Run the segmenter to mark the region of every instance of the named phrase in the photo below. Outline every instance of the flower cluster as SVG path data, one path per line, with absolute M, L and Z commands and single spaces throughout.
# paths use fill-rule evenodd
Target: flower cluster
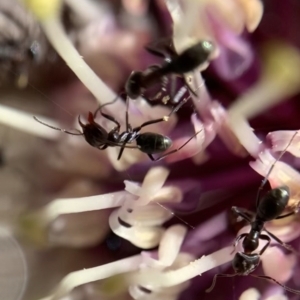
M 17 293 L 26 300 L 135 299 L 198 299 L 206 295 L 215 299 L 293 299 L 285 293 L 298 298 L 300 241 L 299 205 L 300 175 L 298 171 L 299 141 L 297 106 L 291 99 L 300 92 L 300 51 L 285 39 L 270 39 L 267 34 L 273 6 L 258 0 L 136 0 L 123 0 L 119 2 L 83 0 L 14 0 L 21 12 L 19 27 L 30 28 L 36 40 L 21 47 L 34 51 L 33 45 L 42 45 L 38 65 L 46 69 L 45 38 L 56 53 L 47 63 L 47 70 L 40 70 L 41 80 L 35 80 L 35 90 L 47 87 L 47 103 L 38 107 L 44 95 L 36 101 L 28 84 L 29 97 L 22 91 L 29 104 L 13 105 L 18 90 L 6 95 L 0 105 L 0 123 L 14 132 L 10 148 L 6 148 L 7 138 L 2 141 L 0 162 L 18 176 L 3 175 L 1 186 L 4 192 L 0 204 L 4 236 L 15 236 L 19 242 L 10 243 L 4 257 L 15 261 L 18 266 L 11 281 L 17 287 L 10 292 L 1 287 L 9 299 L 15 300 Z M 16 51 L 17 46 L 6 41 L 3 45 L 9 47 Z M 125 91 L 137 97 L 121 99 Z M 26 82 L 31 79 L 26 64 Z M 0 5 L 0 13 L 11 15 Z M 142 48 L 152 40 L 147 51 Z M 23 17 L 29 18 L 25 27 Z M 23 67 L 25 58 L 17 66 Z M 269 183 L 272 191 L 266 192 Z M 164 39 L 159 38 L 163 29 Z M 4 269 L 11 273 L 11 266 Z M 259 178 L 263 180 L 259 188 Z

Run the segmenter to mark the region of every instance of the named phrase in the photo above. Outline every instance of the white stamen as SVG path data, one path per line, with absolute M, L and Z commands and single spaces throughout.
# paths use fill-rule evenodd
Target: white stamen
M 104 104 L 109 102 L 115 99 L 116 95 L 110 88 L 103 83 L 103 82 L 95 73 L 86 63 L 75 48 L 71 42 L 68 38 L 64 30 L 60 21 L 57 16 L 45 19 L 41 23 L 44 31 L 48 39 L 52 45 L 55 49 L 81 81 L 90 91 L 96 98 L 100 104 Z M 121 111 L 125 109 L 125 105 L 122 101 L 118 101 L 115 105 L 119 107 L 114 106 L 114 110 L 119 108 Z M 107 106 L 108 111 L 110 106 Z
M 41 124 L 39 124 L 34 120 L 32 115 L 23 111 L 19 111 L 19 110 L 2 105 L 0 105 L 0 123 L 5 124 L 3 125 L 9 126 L 18 130 L 31 134 L 35 136 L 53 140 L 53 139 L 57 138 L 60 133 L 59 132 L 45 126 L 41 126 Z M 59 127 L 57 123 L 47 118 L 43 117 L 38 117 L 38 118 L 55 127 Z
M 141 262 L 142 262 L 142 258 L 139 254 L 131 257 L 96 267 L 82 270 L 73 272 L 69 274 L 64 278 L 51 296 L 41 299 L 42 300 L 56 300 L 60 299 L 65 296 L 76 287 L 90 282 L 96 281 L 113 276 L 117 274 L 134 271 L 138 269 Z
M 141 271 L 131 276 L 132 280 L 137 284 L 148 286 L 152 289 L 157 289 L 165 287 L 168 287 L 182 283 L 194 277 L 198 276 L 207 271 L 223 264 L 229 262 L 233 259 L 232 246 L 229 246 L 213 253 L 207 256 L 203 256 L 203 257 L 197 260 L 190 263 L 189 265 L 176 270 L 163 273 L 157 272 L 150 270 L 146 272 Z

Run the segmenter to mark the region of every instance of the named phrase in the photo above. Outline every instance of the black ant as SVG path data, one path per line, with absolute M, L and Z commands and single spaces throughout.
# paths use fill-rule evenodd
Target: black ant
M 202 64 L 207 63 L 210 59 L 215 50 L 215 46 L 212 42 L 204 40 L 197 43 L 188 48 L 180 54 L 177 54 L 173 46 L 172 41 L 167 40 L 166 44 L 164 39 L 161 44 L 163 44 L 165 51 L 160 50 L 154 46 L 146 46 L 146 49 L 153 54 L 165 58 L 165 62 L 161 65 L 155 65 L 151 66 L 144 71 L 133 71 L 129 77 L 125 85 L 125 90 L 128 96 L 132 99 L 136 99 L 143 94 L 146 89 L 151 87 L 159 81 L 166 82 L 166 76 L 171 74 L 182 75 L 186 73 L 191 72 L 197 68 Z M 186 83 L 187 86 L 192 93 L 196 96 L 195 92 L 191 90 L 188 84 Z
M 270 174 L 276 163 L 286 151 L 298 132 L 298 130 L 292 138 L 289 143 L 272 165 L 266 176 L 259 187 L 256 199 L 256 214 L 242 208 L 232 207 L 232 211 L 237 215 L 248 222 L 251 226 L 250 232 L 239 235 L 235 240 L 234 247 L 243 239 L 243 252 L 237 252 L 233 258 L 232 265 L 235 273 L 231 274 L 215 274 L 211 287 L 205 291 L 208 292 L 212 291 L 215 285 L 217 277 L 224 277 L 245 276 L 249 275 L 253 277 L 270 280 L 281 286 L 287 291 L 300 295 L 300 290 L 296 290 L 288 287 L 282 284 L 273 278 L 268 276 L 251 274 L 258 266 L 260 262 L 260 257 L 270 245 L 272 238 L 285 248 L 291 251 L 296 252 L 292 247 L 284 243 L 277 237 L 267 230 L 264 226 L 267 221 L 284 218 L 292 215 L 298 212 L 298 207 L 293 211 L 283 215 L 281 215 L 285 210 L 289 200 L 290 194 L 288 186 L 282 186 L 271 190 L 260 200 L 260 193 L 267 181 Z M 261 249 L 259 253 L 252 253 L 259 247 L 259 239 L 267 241 L 266 245 Z M 268 235 L 260 233 L 265 231 Z
M 81 121 L 79 115 L 78 120 L 83 132 L 75 133 L 46 124 L 34 116 L 33 118 L 38 122 L 48 127 L 73 135 L 83 135 L 88 144 L 103 151 L 108 147 L 113 147 L 117 146 L 121 148 L 117 159 L 120 160 L 120 159 L 125 148 L 138 149 L 142 152 L 146 153 L 152 161 L 157 161 L 162 159 L 169 155 L 174 153 L 180 150 L 192 140 L 200 131 L 196 133 L 183 144 L 180 147 L 170 151 L 157 158 L 153 158 L 153 154 L 161 153 L 169 149 L 172 145 L 172 140 L 168 137 L 161 134 L 150 132 L 140 133 L 141 129 L 147 126 L 158 123 L 168 121 L 171 115 L 179 109 L 189 98 L 182 100 L 170 113 L 170 114 L 161 118 L 148 121 L 143 123 L 139 127 L 132 128 L 128 119 L 128 97 L 126 103 L 126 113 L 125 111 L 126 129 L 124 132 L 120 133 L 120 123 L 111 116 L 103 112 L 102 108 L 107 105 L 114 103 L 117 99 L 113 101 L 100 106 L 94 113 L 89 112 L 88 117 L 88 123 L 84 125 Z M 111 131 L 107 132 L 105 128 L 95 122 L 98 111 L 105 118 L 116 124 L 116 125 Z M 129 144 L 136 140 L 136 146 L 130 145 Z

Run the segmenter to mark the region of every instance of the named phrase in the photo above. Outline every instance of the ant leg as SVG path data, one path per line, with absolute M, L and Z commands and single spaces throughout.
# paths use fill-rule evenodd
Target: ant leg
M 129 97 L 127 97 L 126 100 L 126 109 L 125 116 L 126 128 L 126 132 L 130 131 L 128 130 L 132 131 L 132 128 L 130 124 L 129 123 L 128 108 L 129 110 Z
M 292 211 L 294 212 L 287 213 L 287 214 L 276 217 L 275 219 L 280 219 L 285 218 L 292 215 L 296 214 L 298 212 Z
M 202 130 L 201 130 L 197 132 L 182 145 L 178 148 L 168 152 L 165 154 L 157 158 L 152 157 L 152 159 L 149 154 L 148 155 L 151 159 L 151 160 L 156 161 L 158 161 L 166 157 L 179 151 L 189 143 L 193 138 L 199 134 Z
M 273 239 L 277 242 L 283 247 L 288 250 L 298 255 L 300 255 L 300 253 L 290 245 L 287 244 L 282 241 L 276 236 L 269 231 L 265 228 L 262 229 Z
M 235 249 L 235 248 L 241 239 L 245 238 L 248 234 L 249 233 L 245 233 L 241 234 L 238 236 L 236 238 L 233 245 L 234 249 Z
M 126 148 L 126 145 L 130 139 L 131 136 L 129 134 L 128 136 L 124 141 L 121 147 L 117 160 L 120 160 L 121 157 L 125 148 Z
M 260 256 L 262 255 L 269 246 L 271 242 L 271 240 L 269 236 L 265 235 L 261 235 L 260 234 L 259 239 L 266 240 L 267 242 L 265 246 L 260 250 L 259 255 Z
M 234 277 L 238 275 L 239 274 L 216 274 L 213 279 L 212 286 L 211 284 L 210 288 L 206 289 L 206 293 L 208 293 L 212 291 L 216 283 L 217 278 L 220 277 Z
M 239 208 L 235 206 L 234 205 L 231 209 L 233 212 L 250 223 L 252 222 L 252 218 L 253 218 L 255 214 L 252 212 L 248 210 L 241 208 Z
M 120 128 L 120 123 L 113 118 L 113 117 L 109 115 L 104 113 L 102 110 L 102 109 L 104 106 L 112 104 L 117 101 L 119 96 L 117 96 L 114 100 L 108 103 L 102 105 L 98 107 L 96 111 L 95 111 L 93 115 L 95 119 L 99 111 L 101 115 L 105 118 L 113 122 L 117 125 L 117 128 L 115 129 L 119 130 Z
M 261 275 L 248 274 L 251 276 L 255 278 L 266 279 L 266 280 L 270 280 L 282 287 L 283 289 L 287 291 L 295 294 L 300 295 L 300 291 L 298 290 L 293 289 L 286 286 L 279 282 L 273 278 L 269 276 Z
M 280 219 L 285 218 L 292 215 L 297 214 L 299 211 L 300 202 L 298 202 L 293 211 L 290 212 L 284 215 L 281 215 L 274 219 Z
M 135 132 L 139 132 L 142 128 L 147 126 L 150 125 L 157 123 L 164 122 L 164 121 L 168 121 L 169 117 L 170 116 L 165 116 L 162 118 L 149 121 L 146 122 L 137 127 L 133 128 L 133 130 L 131 131 Z
M 276 163 L 280 160 L 287 150 L 298 133 L 298 131 L 296 131 L 289 142 L 285 148 L 280 154 L 277 158 L 273 163 L 267 174 L 263 180 L 262 181 L 257 193 L 256 202 L 256 208 L 258 207 L 260 198 L 260 194 L 264 186 L 268 180 L 268 178 L 274 168 Z
M 194 91 L 192 89 L 189 84 L 184 75 L 183 74 L 183 79 L 186 86 L 191 93 L 192 94 L 196 97 L 198 97 L 197 93 Z

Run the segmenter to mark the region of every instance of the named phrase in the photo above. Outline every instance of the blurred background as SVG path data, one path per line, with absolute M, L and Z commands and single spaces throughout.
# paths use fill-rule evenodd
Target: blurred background
M 99 265 L 132 255 L 141 250 L 111 233 L 107 221 L 110 211 L 99 211 L 61 216 L 48 225 L 37 219 L 27 217 L 55 198 L 89 196 L 124 189 L 123 180 L 130 179 L 141 182 L 151 163 L 147 162 L 123 172 L 117 172 L 110 164 L 106 154 L 80 142 L 81 138 L 61 134 L 58 139 L 48 140 L 25 133 L 3 124 L 0 118 L 0 298 L 7 300 L 32 300 L 47 296 L 63 277 L 70 272 Z M 16 0 L 0 0 L 0 104 L 34 115 L 40 115 L 54 119 L 64 128 L 72 128 L 74 120 L 79 114 L 84 115 L 89 111 L 94 111 L 97 106 L 96 100 L 55 52 L 45 37 L 38 23 L 26 9 Z M 71 0 L 65 0 L 62 13 L 62 20 L 69 37 L 89 65 L 110 88 L 117 92 L 121 91 L 128 76 L 132 70 L 143 70 L 149 65 L 161 61 L 145 51 L 143 46 L 152 41 L 172 34 L 172 23 L 163 0 L 86 0 L 91 6 L 84 9 Z M 185 196 L 185 200 L 192 208 L 177 214 L 193 226 L 197 226 L 237 203 L 243 198 L 243 206 L 251 208 L 261 177 L 248 166 L 249 157 L 236 157 L 217 138 L 207 149 L 211 159 L 200 166 L 186 160 L 168 165 L 171 170 L 170 182 L 189 183 L 193 187 Z M 254 61 L 242 75 L 234 79 L 229 79 L 218 71 L 218 58 L 203 74 L 207 87 L 213 98 L 218 100 L 226 107 L 244 91 L 257 81 L 261 68 L 260 48 L 263 43 L 275 38 L 285 41 L 299 49 L 300 45 L 299 23 L 300 5 L 299 0 L 264 0 L 264 16 L 258 28 L 253 34 L 243 33 L 243 37 L 249 44 L 254 54 Z M 250 122 L 258 135 L 263 138 L 270 131 L 299 128 L 299 94 L 291 99 L 267 111 Z M 179 135 L 188 124 L 190 115 L 193 110 L 190 106 L 184 106 L 178 113 L 180 125 L 176 127 L 174 135 Z M 87 287 L 83 290 L 75 291 L 70 299 L 104 299 Z M 219 247 L 227 245 L 237 232 L 231 228 L 227 233 L 218 237 Z M 192 200 L 207 192 L 213 192 L 206 197 L 212 204 L 194 204 Z M 299 167 L 299 160 L 294 158 L 291 162 L 294 167 Z M 217 249 L 215 244 L 206 250 Z

